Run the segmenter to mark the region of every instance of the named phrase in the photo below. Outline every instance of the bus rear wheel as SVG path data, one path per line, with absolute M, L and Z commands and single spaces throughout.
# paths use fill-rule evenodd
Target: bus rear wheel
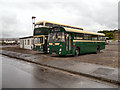
M 80 56 L 80 49 L 78 48 L 76 48 L 74 52 L 74 56 Z
M 100 46 L 97 46 L 96 50 L 96 54 L 99 53 L 100 53 Z

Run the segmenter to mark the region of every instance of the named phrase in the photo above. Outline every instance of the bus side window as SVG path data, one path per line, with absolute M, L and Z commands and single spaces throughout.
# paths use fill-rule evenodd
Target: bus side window
M 98 40 L 98 36 L 96 35 L 92 35 L 92 40 Z
M 83 34 L 81 32 L 80 34 L 76 33 L 74 35 L 74 39 L 81 40 L 83 40 Z
M 105 37 L 103 35 L 102 37 L 102 41 L 105 41 Z
M 98 36 L 98 40 L 101 41 L 105 41 L 105 37 L 103 36 Z
M 92 35 L 88 34 L 84 34 L 84 40 L 91 40 L 92 39 Z
M 99 36 L 98 39 L 100 41 L 102 41 L 102 36 Z

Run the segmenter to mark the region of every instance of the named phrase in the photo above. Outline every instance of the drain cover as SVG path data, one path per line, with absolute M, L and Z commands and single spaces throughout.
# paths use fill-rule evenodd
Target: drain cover
M 98 68 L 98 69 L 93 72 L 93 73 L 98 74 L 106 75 L 110 74 L 115 70 L 111 69 L 103 68 Z

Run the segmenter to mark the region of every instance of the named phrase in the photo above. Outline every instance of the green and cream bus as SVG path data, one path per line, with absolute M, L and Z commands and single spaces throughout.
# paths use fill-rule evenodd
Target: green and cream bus
M 41 21 L 36 23 L 35 24 L 33 35 L 33 50 L 36 51 L 47 53 L 47 43 L 48 35 L 50 27 L 46 25 L 46 22 L 45 21 Z
M 47 41 L 49 28 L 45 27 L 38 27 L 40 28 L 36 28 L 34 29 L 33 40 L 33 49 L 34 51 L 38 51 L 47 53 Z
M 99 50 L 105 49 L 105 35 L 100 33 L 89 32 L 87 31 L 83 31 L 82 27 L 81 30 L 68 28 L 64 27 L 53 27 L 50 31 L 48 37 L 48 45 L 47 43 L 48 48 L 47 52 L 50 54 L 64 55 L 68 55 L 68 54 L 76 56 L 82 54 L 95 52 L 97 53 L 101 51 Z
M 68 25 L 61 24 L 47 21 L 41 21 L 36 23 L 35 24 L 33 35 L 33 42 L 34 40 L 33 45 L 33 50 L 36 51 L 45 52 L 46 54 L 47 50 L 47 43 L 48 33 L 51 28 L 55 26 L 70 27 L 68 28 L 78 29 L 82 29 L 80 28 Z

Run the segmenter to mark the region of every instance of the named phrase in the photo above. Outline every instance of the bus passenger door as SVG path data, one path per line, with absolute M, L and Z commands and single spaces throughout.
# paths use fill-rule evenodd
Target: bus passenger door
M 67 32 L 66 37 L 66 51 L 72 51 L 72 34 L 68 34 Z
M 45 37 L 45 51 L 47 51 L 47 37 Z

